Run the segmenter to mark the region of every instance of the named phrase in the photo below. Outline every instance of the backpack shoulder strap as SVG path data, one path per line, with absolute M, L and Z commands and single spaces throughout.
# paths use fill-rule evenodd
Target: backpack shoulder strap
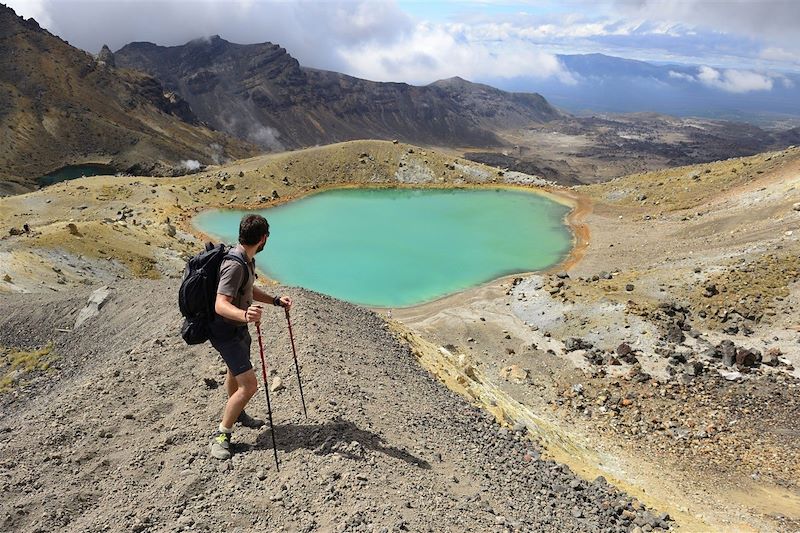
M 249 280 L 250 270 L 247 264 L 239 255 L 231 253 L 232 247 L 226 253 L 222 260 L 230 259 L 235 261 L 244 267 L 245 275 L 243 279 L 242 284 L 239 290 L 241 292 L 248 281 Z

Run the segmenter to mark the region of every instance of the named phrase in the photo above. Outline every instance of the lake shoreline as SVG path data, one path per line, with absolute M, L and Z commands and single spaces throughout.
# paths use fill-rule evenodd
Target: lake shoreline
M 483 190 L 512 191 L 538 195 L 570 209 L 562 219 L 563 223 L 569 230 L 572 242 L 568 251 L 561 260 L 549 267 L 539 270 L 513 272 L 425 301 L 403 306 L 376 306 L 368 304 L 357 304 L 376 311 L 386 311 L 390 309 L 409 310 L 425 307 L 440 301 L 449 299 L 462 293 L 532 274 L 568 270 L 582 259 L 589 245 L 590 231 L 584 220 L 592 212 L 592 203 L 589 198 L 568 190 L 549 187 L 509 184 L 460 184 L 456 185 L 388 183 L 351 183 L 333 184 L 295 192 L 267 202 L 251 203 L 234 203 L 196 208 L 192 214 L 179 220 L 179 225 L 185 230 L 204 242 L 215 242 L 219 239 L 200 229 L 195 222 L 195 218 L 202 213 L 216 210 L 225 211 L 233 211 L 237 210 L 254 211 L 273 208 L 323 193 L 336 190 L 363 189 L 385 190 L 392 189 L 427 190 Z M 266 285 L 278 285 L 282 284 L 260 269 L 261 278 Z

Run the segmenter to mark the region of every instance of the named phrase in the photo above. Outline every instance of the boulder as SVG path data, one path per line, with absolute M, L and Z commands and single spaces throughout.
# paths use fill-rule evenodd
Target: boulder
M 585 349 L 590 349 L 593 347 L 592 343 L 576 337 L 568 337 L 565 342 L 565 351 L 570 352 Z
M 781 350 L 776 347 L 772 347 L 767 350 L 762 360 L 762 364 L 769 366 L 774 367 L 778 366 L 780 362 L 779 358 L 782 354 Z
M 633 351 L 629 344 L 625 343 L 621 343 L 616 349 L 616 353 L 620 356 L 624 357 L 632 353 Z
M 705 289 L 704 296 L 708 298 L 709 298 L 719 293 L 718 289 L 714 283 L 707 283 L 705 287 L 704 286 Z
M 86 306 L 78 314 L 74 327 L 76 329 L 88 320 L 98 315 L 101 309 L 110 297 L 111 291 L 107 286 L 103 286 L 92 293 L 89 298 Z
M 743 374 L 739 372 L 735 371 L 726 371 L 720 370 L 719 372 L 721 376 L 725 379 L 729 381 L 736 381 L 743 378 Z
M 682 364 L 687 362 L 687 359 L 685 355 L 679 352 L 673 352 L 670 357 L 668 362 L 671 364 Z
M 162 228 L 165 234 L 170 237 L 175 237 L 176 233 L 176 228 L 173 226 L 169 222 L 165 222 L 162 226 Z
M 721 341 L 716 348 L 716 353 L 719 355 L 717 356 L 722 358 L 723 365 L 727 366 L 731 366 L 735 363 L 736 357 L 736 346 L 730 339 L 726 339 Z
M 285 385 L 283 384 L 281 379 L 279 376 L 275 376 L 272 381 L 270 388 L 270 391 L 275 392 L 280 391 L 285 389 Z
M 681 328 L 678 324 L 673 323 L 668 329 L 667 333 L 665 337 L 668 342 L 676 344 L 679 344 L 685 341 L 685 336 Z
M 757 357 L 755 352 L 751 350 L 744 348 L 738 348 L 736 351 L 736 364 L 740 366 L 747 367 L 751 367 L 756 366 L 757 362 Z
M 598 366 L 604 364 L 605 360 L 604 354 L 601 350 L 593 349 L 591 350 L 587 350 L 584 356 L 590 363 Z
M 697 376 L 701 375 L 704 371 L 704 367 L 702 363 L 698 361 L 692 361 L 687 363 L 685 367 L 685 374 L 692 376 Z

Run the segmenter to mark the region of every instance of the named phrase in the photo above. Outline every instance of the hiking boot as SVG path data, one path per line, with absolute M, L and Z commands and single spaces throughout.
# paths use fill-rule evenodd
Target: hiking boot
M 243 410 L 240 414 L 237 420 L 242 426 L 250 428 L 258 428 L 262 427 L 265 423 L 262 419 L 254 418 L 249 415 Z
M 210 452 L 212 457 L 222 460 L 226 460 L 231 458 L 231 434 L 218 431 L 212 436 L 210 443 Z

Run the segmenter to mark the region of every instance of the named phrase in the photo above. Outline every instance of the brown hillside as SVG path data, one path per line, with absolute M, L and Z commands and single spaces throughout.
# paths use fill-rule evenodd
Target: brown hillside
M 25 21 L 5 6 L 0 6 L 0 192 L 19 192 L 34 187 L 34 178 L 65 165 L 89 162 L 109 162 L 120 171 L 132 167 L 140 173 L 157 171 L 159 167 L 176 165 L 183 159 L 195 159 L 205 163 L 224 157 L 242 157 L 254 153 L 253 147 L 240 141 L 235 141 L 202 125 L 186 103 L 176 95 L 165 91 L 158 81 L 147 75 L 113 67 L 72 46 L 39 27 L 33 19 Z

